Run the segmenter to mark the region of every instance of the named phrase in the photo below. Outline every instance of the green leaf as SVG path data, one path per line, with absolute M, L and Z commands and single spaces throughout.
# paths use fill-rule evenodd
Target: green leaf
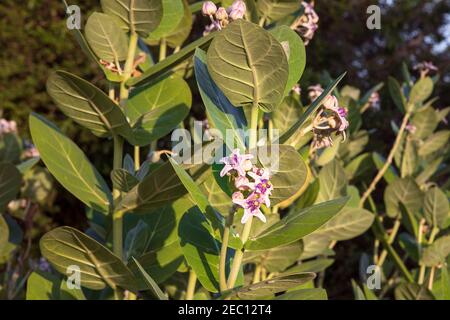
M 263 267 L 269 272 L 281 272 L 285 271 L 288 267 L 292 266 L 299 258 L 302 252 L 302 241 L 297 241 L 297 242 L 263 251 L 248 252 L 246 254 L 244 263 L 251 261 Z M 246 257 L 250 255 L 251 260 Z M 252 258 L 251 255 L 256 255 Z
M 398 179 L 393 182 L 385 189 L 384 196 L 384 200 L 386 207 L 386 212 L 388 216 L 393 218 L 397 216 L 400 212 L 399 203 L 402 203 L 408 211 L 409 211 L 413 214 L 418 214 L 418 213 L 422 206 L 423 198 L 423 194 L 416 182 L 411 178 L 401 178 L 403 179 Z
M 388 77 L 388 88 L 391 96 L 394 103 L 401 112 L 404 112 L 406 109 L 406 99 L 404 96 L 401 88 L 400 85 L 396 79 L 392 77 Z
M 149 33 L 157 28 L 161 21 L 162 17 L 162 11 L 163 9 L 161 0 L 101 0 L 101 5 L 104 12 L 116 18 L 117 22 L 121 28 L 132 33 L 136 32 L 140 36 L 146 38 Z
M 143 280 L 146 286 L 146 289 L 151 291 L 152 294 L 160 300 L 168 300 L 167 296 L 164 294 L 157 284 L 144 269 L 135 258 L 132 258 L 132 262 L 136 265 L 139 271 L 139 274 Z
M 389 184 L 396 180 L 398 177 L 398 175 L 395 169 L 391 164 L 383 176 L 384 180 Z M 378 170 L 380 170 L 383 166 L 386 160 L 379 154 L 373 151 L 372 156 L 373 162 L 374 162 Z
M 0 212 L 4 210 L 10 201 L 14 200 L 19 192 L 22 180 L 21 174 L 18 170 L 13 164 L 5 162 L 1 162 L 0 165 Z
M 5 133 L 0 136 L 0 162 L 10 162 L 14 164 L 19 163 L 22 150 L 20 138 L 16 134 L 12 133 Z
M 106 61 L 117 64 L 121 61 L 126 60 L 128 51 L 128 40 L 125 34 L 111 17 L 106 14 L 95 12 L 88 18 L 85 28 L 85 33 L 87 41 L 97 57 Z
M 318 98 L 314 100 L 308 108 L 291 128 L 284 133 L 279 139 L 279 143 L 282 144 L 286 142 L 297 130 L 301 128 L 304 123 L 311 117 L 320 106 L 325 98 L 335 89 L 337 85 L 342 79 L 346 75 L 344 73 L 331 83 L 327 87 Z
M 419 285 L 415 283 L 402 283 L 398 286 L 397 286 L 394 292 L 396 300 L 434 300 L 433 294 L 423 285 Z
M 401 166 L 401 176 L 403 177 L 412 176 L 415 172 L 417 168 L 419 159 L 418 158 L 418 154 L 417 149 L 416 142 L 411 139 L 407 138 L 406 137 L 405 147 L 403 151 L 402 161 Z
M 170 76 L 154 84 L 147 86 L 141 86 L 133 91 L 129 98 L 125 112 L 133 124 L 135 132 L 137 131 L 139 145 L 144 145 L 156 140 L 166 135 L 178 125 L 188 115 L 192 102 L 192 95 L 188 84 L 180 77 L 174 76 Z
M 291 213 L 284 217 L 277 223 L 266 229 L 258 235 L 250 237 L 250 238 L 245 244 L 245 248 L 248 250 L 264 250 L 291 243 L 296 241 L 311 233 L 319 228 L 323 225 L 339 212 L 348 200 L 348 197 L 325 202 Z
M 234 107 L 214 82 L 211 78 L 206 65 L 206 55 L 204 51 L 198 48 L 195 53 L 195 61 L 194 59 L 195 73 L 197 83 L 200 93 L 212 126 L 218 129 L 224 138 L 228 138 L 223 142 L 230 144 L 227 146 L 232 150 L 237 146 L 243 152 L 246 148 L 243 133 L 247 126 L 246 118 L 242 109 Z M 232 134 L 232 139 L 228 136 Z
M 320 187 L 319 193 L 317 198 L 316 203 L 324 202 L 325 201 L 335 199 L 346 195 L 347 180 L 346 175 L 344 170 L 337 160 L 334 160 L 323 167 L 318 176 Z
M 130 78 L 126 83 L 127 86 L 132 87 L 130 86 L 142 85 L 153 82 L 158 79 L 162 75 L 168 72 L 175 67 L 191 57 L 194 53 L 197 48 L 207 48 L 212 40 L 216 35 L 218 33 L 210 33 L 212 34 L 200 38 L 194 41 L 180 50 L 180 51 L 169 56 L 165 59 L 159 62 L 146 71 L 139 77 Z
M 286 43 L 288 44 L 288 55 L 287 53 L 288 61 L 289 73 L 288 78 L 284 92 L 284 97 L 288 94 L 296 83 L 300 80 L 304 70 L 306 62 L 306 56 L 305 47 L 303 42 L 300 36 L 293 30 L 287 26 L 278 26 L 269 30 L 272 34 L 281 44 Z
M 448 269 L 446 264 L 444 264 L 444 266 L 440 269 L 441 271 L 441 275 L 440 279 L 441 281 L 442 299 L 446 300 L 450 300 L 450 281 Z
M 84 154 L 82 150 L 51 123 L 40 116 L 36 114 L 31 114 L 29 121 L 31 134 L 33 141 L 40 153 L 41 157 L 48 169 L 57 180 L 70 192 L 89 207 L 102 212 L 108 212 L 112 203 L 112 196 L 108 186 L 102 177 Z
M 2 214 L 0 214 L 0 252 L 3 250 L 4 246 L 8 243 L 9 239 L 9 228 L 7 223 Z
M 74 30 L 67 30 L 72 33 L 81 49 L 87 57 L 91 59 L 91 61 L 95 63 L 104 73 L 106 77 L 109 81 L 116 82 L 122 82 L 122 76 L 112 71 L 105 68 L 100 62 L 98 58 L 90 47 L 82 33 L 79 29 L 75 28 Z M 64 0 L 63 1 L 67 9 L 68 7 L 68 3 Z
M 352 279 L 351 282 L 352 288 L 355 298 L 355 300 L 366 300 L 364 293 L 356 282 Z
M 172 33 L 177 27 L 183 18 L 184 14 L 184 5 L 182 0 L 162 0 L 162 18 L 160 23 L 158 27 L 152 32 L 150 34 L 147 40 L 156 41 L 161 39 Z
M 139 180 L 133 175 L 126 170 L 122 169 L 118 168 L 120 169 L 116 169 L 111 172 L 111 179 L 113 183 L 114 188 L 119 190 L 123 192 L 128 192 L 135 186 L 139 183 Z
M 292 146 L 286 145 L 272 145 L 268 147 L 267 154 L 263 156 L 259 155 L 259 160 L 264 167 L 265 168 L 269 169 L 272 175 L 270 179 L 273 186 L 273 191 L 270 198 L 271 202 L 271 205 L 275 205 L 291 197 L 306 183 L 307 173 L 307 168 L 303 159 L 297 151 Z
M 449 142 L 450 134 L 450 130 L 442 130 L 437 132 L 436 132 L 423 142 L 423 144 L 419 147 L 418 152 L 419 156 L 423 157 L 438 151 L 445 147 Z
M 414 85 L 411 90 L 409 97 L 409 103 L 414 105 L 418 103 L 422 103 L 424 101 L 432 94 L 433 88 L 433 82 L 431 78 L 429 77 L 423 77 L 425 78 L 420 78 Z
M 184 13 L 183 17 L 176 27 L 173 32 L 167 35 L 166 39 L 167 43 L 170 47 L 175 48 L 182 45 L 185 41 L 189 35 L 191 31 L 193 22 L 193 16 L 190 10 L 188 2 L 185 0 L 183 0 L 184 8 Z
M 186 211 L 194 206 L 192 201 L 186 196 L 177 200 L 170 204 L 144 215 L 125 215 L 125 223 L 131 219 L 130 223 L 134 220 L 138 219 L 143 221 L 148 227 L 146 231 L 147 237 L 138 245 L 145 253 L 139 257 L 136 257 L 139 262 L 148 274 L 159 283 L 164 282 L 174 274 L 184 260 L 179 242 L 178 231 L 179 222 Z M 136 266 L 131 263 L 129 265 L 132 271 L 136 273 Z
M 257 3 L 257 8 L 259 12 L 260 16 L 263 16 L 267 18 L 272 22 L 280 19 L 292 13 L 293 13 L 301 8 L 301 4 L 299 1 L 291 0 L 258 0 Z
M 91 131 L 96 135 L 100 137 L 107 137 L 117 133 L 128 137 L 131 129 L 124 114 L 122 112 L 119 106 L 114 103 L 105 93 L 90 83 L 74 75 L 64 71 L 56 71 L 50 75 L 47 81 L 47 90 L 49 94 L 64 114 L 71 118 L 76 122 Z
M 369 171 L 369 172 L 373 170 L 374 164 L 371 153 L 367 152 L 358 156 L 348 163 L 345 167 L 345 172 L 348 180 L 352 180 L 362 176 Z
M 39 271 L 35 271 L 30 274 L 27 280 L 26 296 L 26 300 L 59 300 L 60 280 L 57 276 Z
M 372 224 L 375 216 L 370 212 L 361 208 L 356 208 L 344 207 L 341 211 L 324 225 L 314 232 L 316 234 L 325 236 L 332 240 L 338 241 L 351 239 L 365 232 Z
M 200 187 L 201 189 L 207 197 L 209 204 L 223 215 L 226 216 L 229 212 L 233 205 L 231 199 L 221 188 L 217 182 L 215 177 L 211 174 L 203 183 Z
M 81 288 L 77 289 L 78 288 L 68 288 L 67 283 L 67 281 L 62 280 L 61 283 L 59 290 L 59 300 L 86 300 L 86 298 Z
M 17 165 L 16 166 L 16 167 L 22 175 L 23 174 L 24 174 L 34 167 L 40 160 L 40 157 L 34 157 L 26 160 Z
M 183 253 L 189 265 L 194 271 L 203 287 L 212 292 L 218 292 L 219 288 L 219 277 L 218 273 L 219 269 L 220 244 L 213 236 L 213 229 L 202 213 L 198 209 L 194 208 L 185 213 L 180 222 L 179 231 L 180 244 Z
M 117 209 L 125 212 L 132 211 L 145 213 L 152 209 L 163 206 L 183 196 L 187 191 L 179 179 L 169 162 L 165 162 L 154 170 L 148 175 L 137 185 L 126 194 L 123 197 Z
M 311 206 L 315 203 L 320 189 L 319 180 L 315 179 L 307 188 L 300 198 L 296 201 L 295 206 L 296 208 L 300 209 L 305 208 Z
M 137 286 L 132 273 L 123 263 L 120 258 L 116 256 L 105 247 L 93 239 L 81 232 L 71 227 L 59 227 L 45 234 L 40 241 L 40 247 L 42 255 L 48 260 L 57 271 L 66 276 L 70 266 L 77 266 L 80 271 L 80 277 L 81 285 L 87 288 L 95 290 L 100 290 L 104 288 L 108 285 L 112 288 L 120 287 L 132 290 L 136 290 Z
M 283 274 L 294 273 L 308 272 L 312 272 L 317 273 L 323 271 L 334 263 L 333 259 L 322 258 L 319 258 L 305 262 L 303 262 L 286 270 Z
M 207 53 L 207 61 L 209 73 L 216 84 L 235 107 L 258 105 L 264 112 L 272 112 L 282 100 L 284 91 L 288 77 L 289 70 L 286 55 L 280 43 L 266 30 L 250 22 L 240 19 L 231 23 L 214 38 Z
M 442 263 L 444 263 L 447 257 L 450 253 L 450 235 L 446 235 L 441 237 L 436 240 L 429 246 L 424 248 L 422 253 L 421 262 L 426 266 L 431 267 L 436 266 Z
M 421 139 L 428 138 L 434 131 L 437 128 L 439 121 L 436 111 L 432 107 L 428 107 L 415 113 L 414 114 L 411 120 L 411 123 L 416 129 L 414 133 L 414 137 Z
M 286 291 L 292 287 L 296 287 L 302 284 L 309 282 L 315 278 L 315 273 L 298 273 L 273 278 L 272 279 L 263 281 L 233 290 L 229 292 L 224 293 L 224 297 L 235 299 L 247 300 L 251 299 L 255 299 L 263 297 L 270 296 L 280 292 Z
M 276 297 L 275 300 L 327 300 L 328 298 L 327 294 L 325 289 L 317 288 L 311 288 L 309 289 L 304 289 L 296 290 L 288 292 Z
M 298 99 L 290 95 L 284 98 L 282 102 L 271 114 L 274 129 L 278 129 L 281 135 L 285 132 L 291 127 L 292 127 L 297 120 L 303 113 L 303 109 Z
M 429 225 L 443 229 L 445 228 L 447 219 L 450 211 L 449 202 L 447 197 L 443 191 L 437 187 L 432 187 L 425 193 L 424 204 L 424 211 L 425 217 Z

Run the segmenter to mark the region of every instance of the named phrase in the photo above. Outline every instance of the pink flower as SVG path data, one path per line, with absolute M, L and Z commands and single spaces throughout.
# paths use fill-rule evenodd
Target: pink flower
M 207 1 L 203 3 L 202 8 L 202 14 L 206 16 L 210 16 L 215 14 L 217 10 L 217 8 L 215 4 L 211 1 Z
M 261 204 L 263 203 L 261 195 L 256 193 L 252 193 L 245 199 L 241 192 L 233 194 L 233 203 L 234 203 L 244 208 L 244 214 L 241 220 L 241 223 L 245 224 L 250 216 L 255 216 L 259 218 L 262 222 L 266 223 L 266 218 L 260 209 Z
M 247 190 L 253 187 L 252 186 L 252 185 L 247 177 L 243 176 L 238 176 L 235 180 L 235 187 L 239 190 L 244 191 L 242 190 Z
M 225 164 L 219 175 L 222 177 L 234 170 L 241 176 L 246 176 L 246 169 L 250 170 L 248 161 L 245 161 L 253 158 L 253 154 L 247 154 L 241 155 L 239 149 L 235 149 L 229 157 L 225 157 L 220 160 L 220 162 Z
M 269 180 L 270 178 L 270 171 L 268 170 L 263 170 L 261 174 L 259 174 L 252 172 L 248 172 L 248 175 L 254 179 L 254 184 L 253 182 L 252 189 L 253 189 L 255 193 L 259 194 L 261 197 L 261 202 L 262 202 L 268 207 L 270 207 L 270 201 L 269 197 L 271 194 L 273 190 L 273 186 Z

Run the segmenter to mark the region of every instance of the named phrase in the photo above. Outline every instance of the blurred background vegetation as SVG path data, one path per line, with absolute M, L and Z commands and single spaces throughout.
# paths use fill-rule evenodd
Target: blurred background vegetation
M 448 72 L 450 67 L 450 1 L 442 0 L 371 0 L 315 0 L 315 8 L 320 18 L 318 30 L 307 48 L 307 67 L 300 83 L 304 93 L 308 86 L 338 75 L 345 71 L 347 75 L 343 83 L 358 87 L 364 92 L 376 84 L 385 81 L 389 75 L 400 78 L 402 62 L 406 63 L 410 68 L 416 63 L 424 60 L 433 62 L 440 70 L 441 78 L 433 95 L 440 97 L 436 104 L 438 109 L 450 105 L 450 76 Z M 84 55 L 66 28 L 65 11 L 61 1 L 49 0 L 0 0 L 0 69 L 0 117 L 17 121 L 20 135 L 25 138 L 29 137 L 27 122 L 30 111 L 39 112 L 57 123 L 86 153 L 97 168 L 107 176 L 110 169 L 112 143 L 102 142 L 81 127 L 76 126 L 59 112 L 46 92 L 45 86 L 46 80 L 51 71 L 57 69 L 67 70 L 105 88 L 105 83 L 101 72 Z M 51 207 L 41 212 L 39 227 L 34 236 L 38 237 L 44 232 L 60 224 L 84 227 L 86 223 L 84 207 L 67 192 L 57 192 Z M 368 244 L 366 237 L 356 241 L 352 241 L 336 247 L 338 260 L 330 270 L 334 276 L 327 277 L 325 285 L 329 290 L 330 298 L 352 298 L 351 287 L 342 287 L 341 277 L 350 278 L 354 276 L 359 257 L 354 251 Z M 387 89 L 383 88 L 381 92 L 381 110 L 365 113 L 364 124 L 370 124 L 372 148 L 382 152 L 389 147 L 393 137 L 390 121 L 398 121 L 400 116 L 390 99 Z M 372 4 L 378 4 L 381 8 L 381 30 L 370 30 L 366 29 L 367 7 Z M 83 16 L 82 25 L 92 10 L 100 10 L 99 1 L 85 0 L 70 0 L 68 4 L 76 4 L 80 6 Z M 197 119 L 202 118 L 202 106 L 195 85 L 190 85 L 194 95 L 192 113 Z M 190 39 L 199 38 L 207 21 L 197 13 Z

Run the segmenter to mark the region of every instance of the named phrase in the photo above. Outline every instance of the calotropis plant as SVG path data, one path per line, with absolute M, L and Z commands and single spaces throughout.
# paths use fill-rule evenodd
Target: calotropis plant
M 333 249 L 337 242 L 357 237 L 371 227 L 385 251 L 374 253 L 374 263 L 382 266 L 384 261 L 394 261 L 404 281 L 399 290 L 415 280 L 392 245 L 397 231 L 388 233 L 383 226 L 382 214 L 372 203 L 371 194 L 382 178 L 399 181 L 416 179 L 427 167 L 425 160 L 433 162 L 437 171 L 447 154 L 440 146 L 427 153 L 444 152 L 437 158 L 416 158 L 414 169 L 410 159 L 403 160 L 409 142 L 413 143 L 418 157 L 426 136 L 405 138 L 406 125 L 410 124 L 421 132 L 413 117 L 432 106 L 426 100 L 431 93 L 430 79 L 425 75 L 414 85 L 409 78 L 403 89 L 393 79 L 388 83 L 394 99 L 405 113 L 395 144 L 386 160 L 376 153 L 363 153 L 370 134 L 361 128 L 364 114 L 374 104 L 380 84 L 361 97 L 356 89 L 347 86 L 338 91 L 337 86 L 343 75 L 329 82 L 325 89 L 316 87 L 310 104 L 303 105 L 298 84 L 305 67 L 306 57 L 302 36 L 309 42 L 317 28 L 318 18 L 310 4 L 297 1 L 223 1 L 219 6 L 211 2 L 190 4 L 180 0 L 101 0 L 102 11 L 89 15 L 84 31 L 74 30 L 75 37 L 88 57 L 98 65 L 108 81 L 108 93 L 67 71 L 56 71 L 48 79 L 47 90 L 59 109 L 76 123 L 114 146 L 113 168 L 109 184 L 77 145 L 53 124 L 35 113 L 30 116 L 31 135 L 45 165 L 57 181 L 88 208 L 89 228 L 85 232 L 69 227 L 59 227 L 45 234 L 40 241 L 41 253 L 64 278 L 78 273 L 81 287 L 73 286 L 52 273 L 34 272 L 27 282 L 27 298 L 82 299 L 247 299 L 262 298 L 285 299 L 327 299 L 327 294 L 322 285 L 325 269 L 333 263 Z M 156 142 L 173 131 L 187 126 L 195 137 L 189 116 L 193 90 L 200 92 L 212 141 L 189 141 L 191 147 L 215 145 L 226 154 L 217 161 L 188 164 L 177 161 L 180 155 L 168 150 L 158 150 Z M 417 189 L 430 190 L 422 209 L 408 211 L 409 199 L 402 190 L 407 187 L 393 186 L 395 192 L 387 192 L 386 211 L 389 217 L 408 217 L 421 214 L 426 218 L 417 225 L 418 235 L 433 226 L 432 236 L 418 238 L 419 249 L 425 238 L 431 247 L 423 249 L 423 256 L 436 257 L 435 251 L 445 248 L 445 240 L 436 237 L 442 229 L 443 213 L 437 218 L 435 198 L 444 203 L 441 191 L 428 181 L 434 172 L 427 171 Z M 206 35 L 185 45 L 192 27 L 192 13 L 197 11 L 206 16 Z M 436 268 L 443 265 L 442 258 L 433 265 L 420 259 L 419 294 L 426 275 L 433 280 Z M 367 161 L 380 169 L 371 183 L 364 183 Z M 401 158 L 401 178 L 397 179 L 390 167 L 394 158 Z M 142 162 L 141 150 L 150 150 L 152 157 Z M 435 112 L 436 121 L 445 118 L 444 112 Z M 364 288 L 363 296 L 379 294 Z M 125 147 L 134 149 L 133 156 L 124 153 Z M 268 150 L 269 156 L 262 156 L 260 150 Z M 196 86 L 188 85 L 190 79 L 196 80 Z M 397 200 L 390 198 L 399 191 Z

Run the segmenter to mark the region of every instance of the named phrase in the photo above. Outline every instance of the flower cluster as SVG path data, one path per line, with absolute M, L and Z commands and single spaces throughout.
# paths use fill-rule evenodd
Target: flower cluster
M 417 64 L 413 67 L 414 70 L 418 70 L 420 72 L 420 76 L 423 77 L 424 77 L 431 71 L 438 71 L 438 68 L 431 62 L 424 61 Z
M 246 6 L 244 0 L 237 0 L 232 3 L 231 7 L 226 8 L 222 7 L 217 8 L 215 4 L 211 1 L 207 1 L 203 3 L 202 10 L 202 14 L 209 17 L 211 21 L 211 24 L 205 27 L 204 36 L 216 30 L 220 30 L 225 27 L 231 22 L 238 19 L 242 19 L 246 12 Z
M 342 136 L 344 141 L 346 138 L 346 134 L 345 130 L 349 127 L 349 123 L 347 119 L 347 109 L 339 106 L 337 98 L 332 95 L 328 95 L 319 109 L 312 123 L 312 128 L 314 135 L 313 144 L 313 148 L 318 149 L 331 146 L 333 145 L 333 141 L 331 135 L 335 133 Z
M 14 121 L 8 121 L 5 119 L 0 119 L 0 135 L 10 133 L 17 133 L 17 123 Z
M 270 181 L 270 172 L 268 169 L 258 168 L 252 164 L 253 155 L 249 154 L 245 154 L 241 155 L 239 149 L 235 149 L 230 156 L 224 158 L 219 161 L 225 165 L 220 173 L 221 178 L 226 175 L 231 176 L 234 181 L 234 186 L 238 191 L 234 192 L 232 196 L 233 203 L 243 208 L 244 210 L 244 214 L 241 220 L 242 224 L 246 222 L 250 216 L 257 216 L 261 221 L 266 222 L 266 219 L 260 209 L 263 204 L 267 207 L 270 207 L 270 198 L 273 188 L 273 186 Z
M 313 39 L 315 31 L 318 29 L 318 24 L 319 18 L 317 14 L 314 9 L 314 0 L 309 3 L 303 1 L 302 6 L 304 7 L 304 11 L 303 15 L 299 17 L 295 20 L 291 26 L 291 28 L 298 32 L 303 39 L 306 46 L 312 38 Z

